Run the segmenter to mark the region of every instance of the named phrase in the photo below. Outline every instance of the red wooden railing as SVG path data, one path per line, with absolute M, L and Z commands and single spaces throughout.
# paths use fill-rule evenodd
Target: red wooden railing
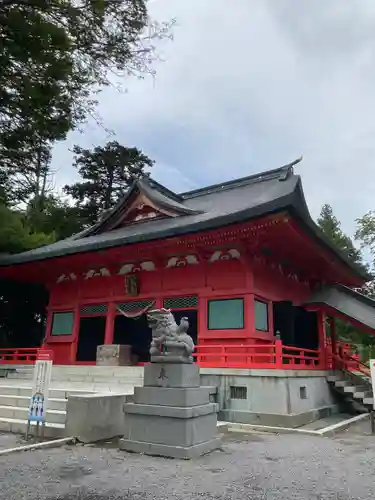
M 34 364 L 37 358 L 37 355 L 40 348 L 0 348 L 0 364 Z
M 371 376 L 371 373 L 369 365 L 361 361 L 358 356 L 351 356 L 347 354 L 343 355 L 335 354 L 331 353 L 330 357 L 331 359 L 328 368 L 335 370 L 345 370 L 351 372 L 359 372 L 369 377 Z
M 261 345 L 257 344 L 251 345 L 198 345 L 194 355 L 198 364 L 202 367 L 241 368 L 276 369 L 304 369 L 308 370 L 317 369 L 325 369 L 321 351 L 290 346 L 284 346 L 280 340 L 276 340 L 274 343 Z

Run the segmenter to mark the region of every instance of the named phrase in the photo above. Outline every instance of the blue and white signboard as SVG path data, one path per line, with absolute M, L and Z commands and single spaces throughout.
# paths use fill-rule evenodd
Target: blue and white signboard
M 37 360 L 35 364 L 33 386 L 31 399 L 29 408 L 28 419 L 29 422 L 35 422 L 44 424 L 46 420 L 46 414 L 48 403 L 48 398 L 52 369 L 52 360 Z

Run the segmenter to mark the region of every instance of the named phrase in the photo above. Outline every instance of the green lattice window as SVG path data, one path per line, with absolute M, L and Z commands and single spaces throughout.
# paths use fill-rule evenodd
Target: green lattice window
M 73 333 L 74 313 L 72 312 L 55 312 L 52 316 L 52 323 L 51 336 L 67 335 L 71 335 Z
M 254 302 L 255 327 L 257 331 L 267 331 L 269 330 L 268 321 L 268 304 L 264 302 L 255 299 Z
M 106 315 L 108 309 L 108 305 L 106 304 L 94 304 L 96 305 L 92 305 L 82 306 L 80 310 L 80 315 Z
M 244 302 L 242 298 L 230 299 L 212 300 L 208 301 L 208 329 L 212 330 L 235 329 L 240 329 L 244 328 Z
M 177 309 L 196 308 L 198 305 L 198 300 L 197 296 L 185 296 L 181 297 L 176 297 L 168 298 L 164 299 L 163 306 L 164 308 L 169 309 Z
M 132 301 L 121 303 L 116 304 L 116 306 L 126 313 L 131 313 L 139 311 L 144 309 L 152 304 L 154 302 L 151 300 L 141 300 L 137 301 Z

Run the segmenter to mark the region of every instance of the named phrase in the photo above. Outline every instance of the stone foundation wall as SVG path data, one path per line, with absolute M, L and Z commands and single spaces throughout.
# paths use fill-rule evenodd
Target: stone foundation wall
M 207 386 L 218 386 L 217 399 L 220 410 L 218 419 L 242 423 L 260 423 L 266 425 L 290 426 L 297 427 L 337 411 L 336 403 L 326 380 L 326 372 L 321 371 L 261 370 L 201 369 L 201 384 Z

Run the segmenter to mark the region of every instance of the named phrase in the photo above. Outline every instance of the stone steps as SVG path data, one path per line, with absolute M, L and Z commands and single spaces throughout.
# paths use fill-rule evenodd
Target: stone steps
M 10 432 L 16 434 L 25 434 L 27 429 L 27 421 L 23 419 L 10 418 L 4 417 L 0 417 L 0 432 Z M 46 423 L 44 431 L 44 436 L 47 438 L 54 438 L 65 437 L 65 424 L 58 424 Z M 31 429 L 30 433 L 33 434 L 36 425 L 33 421 L 31 424 Z
M 55 382 L 61 384 L 67 383 L 88 385 L 95 384 L 102 384 L 103 386 L 122 386 L 132 386 L 136 385 L 141 386 L 143 383 L 143 367 L 133 366 L 112 367 L 104 366 L 88 366 L 66 365 L 54 365 L 52 371 L 51 383 Z M 33 377 L 33 366 L 11 365 L 2 365 L 2 370 L 8 370 L 6 378 L 10 380 L 28 380 L 32 381 Z
M 370 382 L 368 382 L 365 386 L 359 377 L 357 385 L 353 380 L 353 374 L 342 372 L 329 374 L 327 380 L 335 389 L 345 396 L 349 397 L 353 401 L 354 405 L 358 403 L 368 411 L 373 409 L 374 400 L 373 393 Z
M 5 395 L 0 395 L 0 406 L 28 407 L 30 401 L 30 396 L 22 396 L 16 395 L 9 394 Z M 67 399 L 63 398 L 49 398 L 48 405 L 49 409 L 54 410 L 66 411 Z
M 45 436 L 53 438 L 65 436 L 65 429 L 67 401 L 70 394 L 119 393 L 133 395 L 134 387 L 143 385 L 143 367 L 108 367 L 86 366 L 61 366 L 57 365 L 53 367 L 51 385 L 49 392 L 49 403 L 46 417 Z M 0 378 L 0 432 L 26 433 L 27 417 L 32 389 L 33 366 L 12 365 L 6 368 L 2 365 L 3 372 L 6 372 L 5 377 Z

